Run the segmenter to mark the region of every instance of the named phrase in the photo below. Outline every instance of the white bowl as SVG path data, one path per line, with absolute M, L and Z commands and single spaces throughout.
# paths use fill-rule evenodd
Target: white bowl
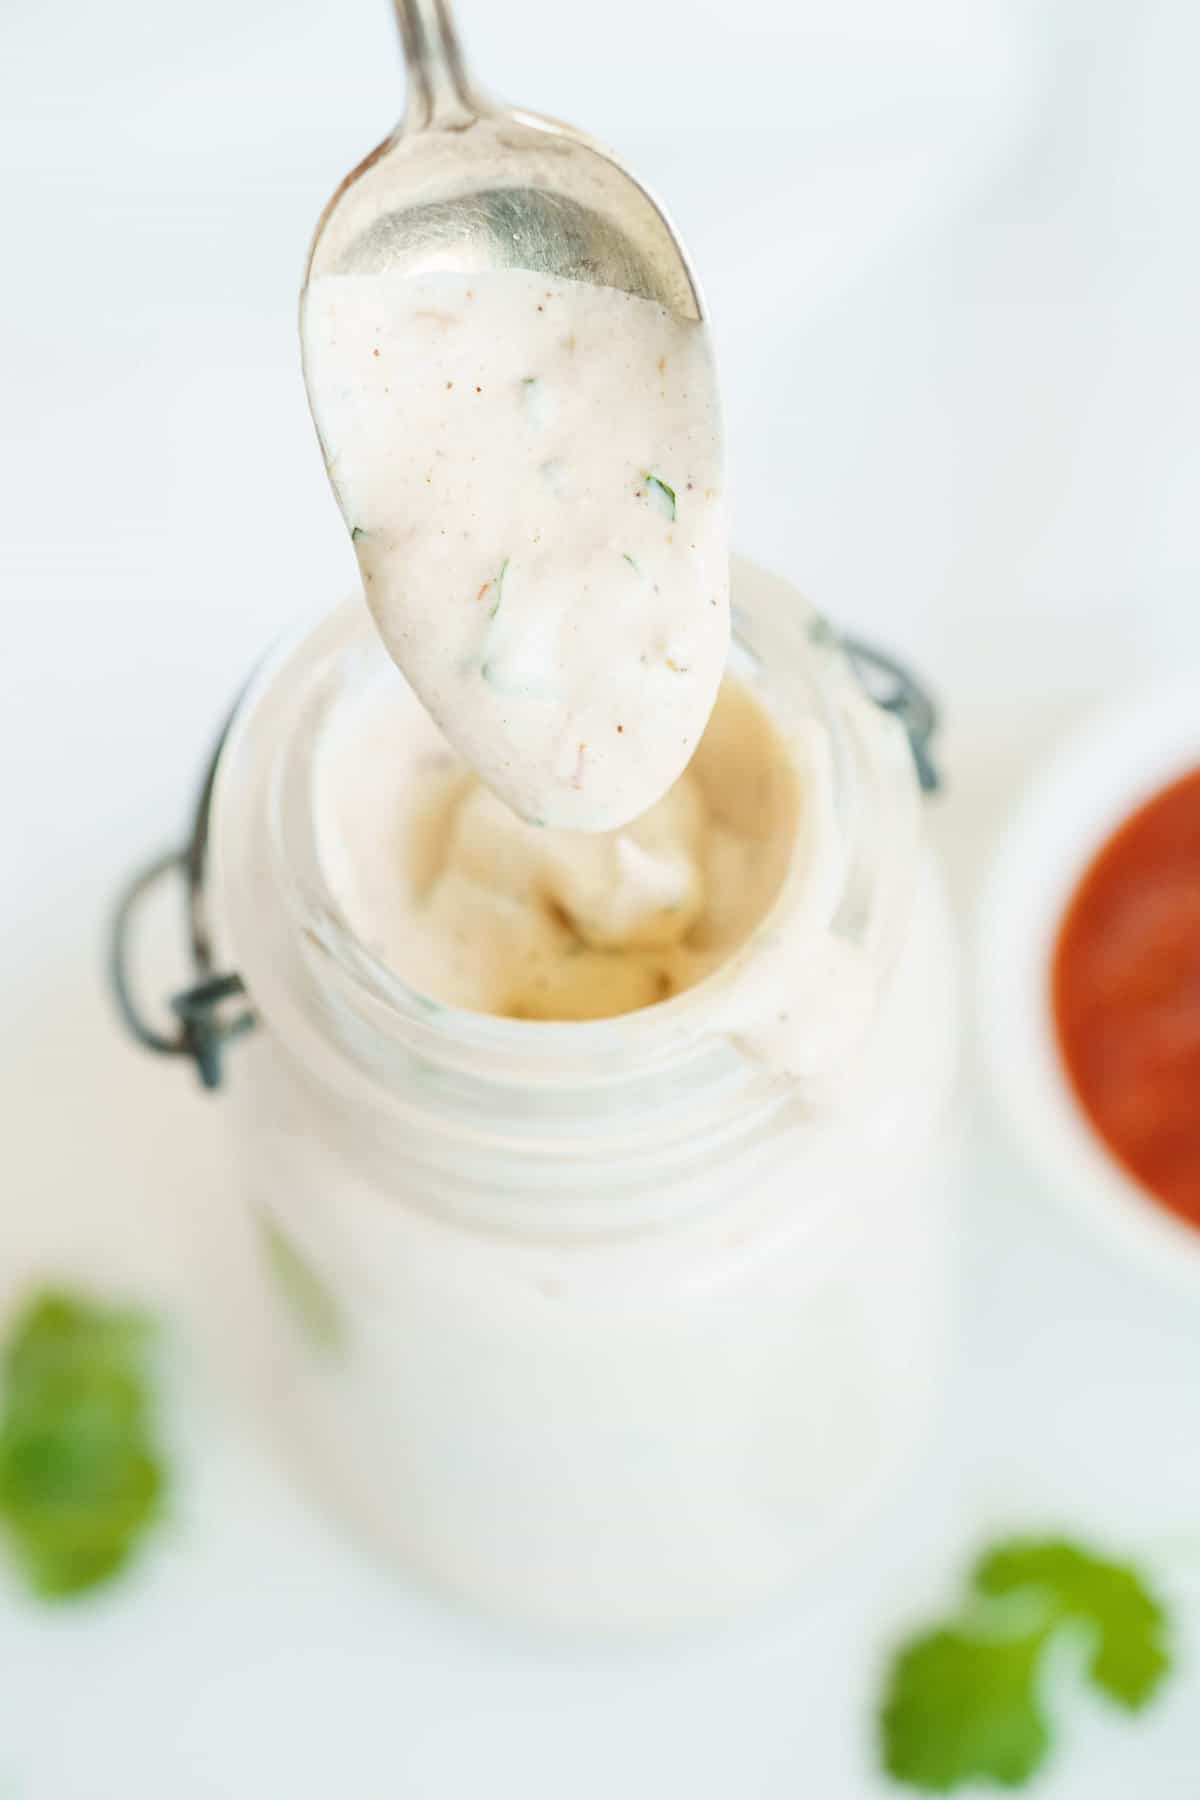
M 1174 1216 L 1121 1167 L 1082 1112 L 1062 1065 L 1051 1008 L 1050 974 L 1053 951 L 1065 909 L 1095 852 L 1140 805 L 1176 778 L 1200 766 L 1200 675 L 1199 671 L 1149 689 L 1133 700 L 1096 716 L 1054 756 L 1018 809 L 1003 837 L 981 896 L 976 944 L 983 1048 L 992 1090 L 1007 1112 L 1021 1142 L 1055 1193 L 1073 1205 L 1119 1249 L 1171 1278 L 1200 1287 L 1200 1231 Z

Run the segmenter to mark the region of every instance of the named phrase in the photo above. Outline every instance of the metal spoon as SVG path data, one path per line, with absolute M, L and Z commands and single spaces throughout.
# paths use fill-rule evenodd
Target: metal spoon
M 409 74 L 408 107 L 398 128 L 346 178 L 321 216 L 310 254 L 305 283 L 322 274 L 400 270 L 414 275 L 435 270 L 466 272 L 513 268 L 622 290 L 658 302 L 685 319 L 703 318 L 701 296 L 685 253 L 661 209 L 636 179 L 607 151 L 563 123 L 484 100 L 468 80 L 447 0 L 394 0 Z

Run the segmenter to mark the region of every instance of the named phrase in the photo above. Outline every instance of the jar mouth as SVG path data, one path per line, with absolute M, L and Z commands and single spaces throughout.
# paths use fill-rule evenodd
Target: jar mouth
M 627 1079 L 631 1055 L 641 1068 L 673 1065 L 712 1044 L 714 1000 L 735 981 L 753 941 L 772 930 L 787 902 L 792 850 L 779 886 L 745 943 L 732 945 L 728 957 L 691 986 L 642 1008 L 584 1020 L 509 1017 L 457 1006 L 425 993 L 378 956 L 357 932 L 331 887 L 319 851 L 313 804 L 318 760 L 332 709 L 375 677 L 387 660 L 361 599 L 350 599 L 325 620 L 284 642 L 257 676 L 244 700 L 239 718 L 251 720 L 274 693 L 288 694 L 285 716 L 274 721 L 264 820 L 274 880 L 305 954 L 319 963 L 321 977 L 336 979 L 345 999 L 365 1010 L 375 1027 L 420 1040 L 427 1051 L 432 1040 L 495 1066 L 497 1058 L 541 1080 L 572 1080 L 585 1065 L 592 1080 Z M 798 720 L 819 727 L 829 748 L 829 784 L 835 833 L 844 846 L 854 833 L 858 798 L 853 759 L 839 712 L 838 691 L 853 680 L 825 623 L 788 589 L 791 685 L 784 717 L 767 671 L 782 660 L 735 604 L 728 673 L 752 690 L 785 743 Z M 831 927 L 844 897 L 850 858 L 842 857 L 815 927 Z M 227 760 L 240 761 L 236 727 Z
M 551 1155 L 591 1183 L 604 1119 L 620 1121 L 620 1145 L 604 1140 L 603 1166 L 609 1187 L 625 1165 L 654 1163 L 675 1178 L 734 1138 L 743 1145 L 784 1110 L 819 1113 L 828 1103 L 827 1090 L 754 1059 L 721 1014 L 724 1000 L 741 992 L 743 954 L 770 963 L 771 937 L 788 906 L 791 871 L 746 943 L 692 987 L 639 1010 L 588 1020 L 517 1019 L 448 1006 L 425 995 L 375 956 L 341 911 L 322 866 L 312 804 L 314 764 L 332 703 L 377 672 L 384 655 L 362 599 L 356 596 L 285 641 L 252 680 L 222 751 L 214 794 L 214 888 L 222 952 L 242 972 L 251 1001 L 279 1052 L 305 1077 L 315 1102 L 324 1094 L 391 1144 L 435 1132 L 448 1154 L 470 1151 L 493 1188 L 508 1165 L 527 1167 L 529 1156 Z M 903 938 L 918 859 L 919 799 L 906 732 L 866 697 L 829 627 L 787 583 L 735 558 L 732 672 L 751 688 L 783 741 L 818 729 L 828 747 L 828 786 L 834 848 L 818 926 L 861 953 L 881 983 Z

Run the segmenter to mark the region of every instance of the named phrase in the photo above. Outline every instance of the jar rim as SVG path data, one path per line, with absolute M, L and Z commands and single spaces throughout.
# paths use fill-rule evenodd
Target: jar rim
M 566 1058 L 594 1058 L 601 1066 L 611 1052 L 628 1066 L 631 1031 L 637 1035 L 639 1059 L 671 1058 L 695 1038 L 710 1036 L 713 993 L 734 978 L 743 945 L 697 983 L 648 1006 L 596 1019 L 525 1019 L 484 1013 L 433 998 L 390 967 L 360 939 L 331 890 L 316 847 L 310 807 L 303 803 L 312 791 L 319 721 L 333 698 L 331 687 L 345 680 L 345 662 L 362 654 L 379 660 L 376 638 L 360 598 L 352 595 L 331 613 L 288 634 L 258 669 L 240 703 L 222 753 L 217 780 L 220 791 L 240 759 L 242 741 L 266 694 L 297 676 L 292 666 L 309 656 L 325 632 L 353 635 L 332 664 L 319 652 L 315 667 L 302 670 L 285 729 L 279 736 L 270 776 L 267 817 L 275 876 L 293 924 L 311 946 L 320 950 L 371 1007 L 378 1026 L 388 1017 L 418 1028 L 436 1024 L 437 1035 L 488 1053 L 521 1054 L 556 1067 Z M 860 698 L 836 638 L 817 612 L 787 588 L 789 606 L 796 615 L 796 643 L 813 647 L 815 661 L 803 695 L 810 714 L 826 733 L 830 749 L 833 811 L 839 835 L 847 839 L 857 826 L 858 783 L 832 687 Z M 749 644 L 742 608 L 734 606 L 730 672 L 757 687 L 763 660 Z M 751 936 L 769 931 L 786 902 L 786 877 Z M 834 925 L 847 875 L 844 869 L 822 924 Z M 760 692 L 776 724 L 775 710 Z
M 393 1126 L 405 1109 L 425 1124 L 436 1106 L 483 1151 L 499 1152 L 532 1134 L 582 1157 L 596 1150 L 580 1124 L 579 1102 L 619 1094 L 631 1151 L 709 1139 L 730 1127 L 743 1135 L 803 1095 L 803 1084 L 753 1066 L 714 1017 L 714 1000 L 735 983 L 744 946 L 695 985 L 650 1007 L 597 1020 L 529 1020 L 487 1015 L 434 1002 L 386 967 L 361 944 L 329 891 L 312 827 L 311 760 L 315 753 L 314 719 L 356 655 L 380 656 L 365 606 L 357 596 L 282 641 L 247 688 L 219 761 L 214 798 L 214 871 L 233 952 L 255 1006 L 295 1061 L 307 1056 L 350 1105 L 373 1100 Z M 897 872 L 915 861 L 917 793 L 906 736 L 864 695 L 828 625 L 782 580 L 735 559 L 736 673 L 747 676 L 786 739 L 789 721 L 780 712 L 787 698 L 806 723 L 823 725 L 830 746 L 836 823 L 844 852 L 829 904 L 828 929 L 866 947 L 881 977 L 902 936 L 907 910 Z M 272 942 L 247 959 L 237 920 L 259 922 L 245 867 L 252 855 L 278 909 Z M 667 1086 L 690 1092 L 691 1122 L 666 1117 Z M 787 899 L 782 889 L 748 940 L 751 947 L 769 933 Z M 419 1096 L 411 1092 L 414 1067 L 426 1078 Z

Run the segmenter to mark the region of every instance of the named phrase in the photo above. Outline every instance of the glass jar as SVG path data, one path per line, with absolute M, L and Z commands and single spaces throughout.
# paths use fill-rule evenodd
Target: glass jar
M 274 657 L 247 692 L 221 754 L 212 809 L 209 899 L 221 954 L 240 971 L 260 1027 L 231 1053 L 227 1079 L 285 1359 L 292 1429 L 324 1487 L 409 1569 L 479 1607 L 557 1627 L 639 1632 L 719 1615 L 784 1589 L 873 1505 L 919 1442 L 933 1396 L 944 1231 L 936 1148 L 953 1066 L 952 939 L 940 882 L 922 838 L 917 784 L 904 730 L 862 694 L 830 632 L 787 585 L 738 563 L 733 664 L 780 724 L 817 717 L 831 744 L 841 862 L 832 926 L 870 958 L 878 997 L 869 1025 L 837 1072 L 781 1080 L 716 1027 L 721 975 L 642 1013 L 581 1024 L 477 1016 L 433 1003 L 375 962 L 338 914 L 316 857 L 312 769 L 329 710 L 373 674 L 383 653 L 360 603 L 344 605 Z

